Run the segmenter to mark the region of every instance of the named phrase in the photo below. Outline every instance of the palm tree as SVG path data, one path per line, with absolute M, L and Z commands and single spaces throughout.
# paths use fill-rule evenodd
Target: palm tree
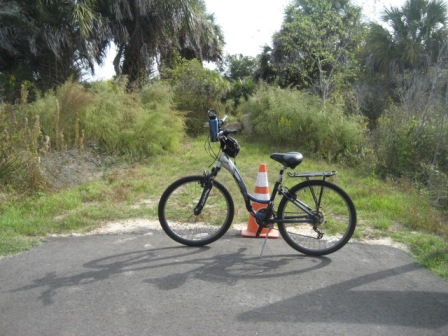
M 371 71 L 383 73 L 388 77 L 394 74 L 402 73 L 406 70 L 415 69 L 425 69 L 431 66 L 437 59 L 440 49 L 447 37 L 447 24 L 448 20 L 446 3 L 442 0 L 407 0 L 402 8 L 391 7 L 385 10 L 381 19 L 390 26 L 391 31 L 376 23 L 371 23 L 370 32 L 366 41 L 366 65 Z
M 93 8 L 99 0 L 76 1 L 44 0 L 31 1 L 23 0 L 0 0 L 0 73 L 3 77 L 15 78 L 17 86 L 24 81 L 29 81 L 35 84 L 41 89 L 47 89 L 63 82 L 70 77 L 76 79 L 80 78 L 83 69 L 93 70 L 94 62 L 100 62 L 104 56 L 104 48 L 110 36 L 108 29 L 101 17 L 94 12 Z
M 109 44 L 114 43 L 119 47 L 115 65 L 118 74 L 126 74 L 131 81 L 146 81 L 149 75 L 156 67 L 156 63 L 170 65 L 174 55 L 179 54 L 184 57 L 210 61 L 219 61 L 222 55 L 224 40 L 219 26 L 214 23 L 213 16 L 207 15 L 203 0 L 8 0 L 0 0 L 0 79 L 9 84 L 14 79 L 13 91 L 18 92 L 22 81 L 28 81 L 45 90 L 65 81 L 70 77 L 76 80 L 80 78 L 83 71 L 88 70 L 93 71 L 95 62 L 102 64 Z
M 404 105 L 407 112 L 420 120 L 419 125 L 415 132 L 415 139 L 419 133 L 427 119 L 429 111 L 437 105 L 441 105 L 441 97 L 446 90 L 446 76 L 442 75 L 447 69 L 448 18 L 447 5 L 443 0 L 407 0 L 401 8 L 391 7 L 386 9 L 382 16 L 382 20 L 389 25 L 388 29 L 376 23 L 371 24 L 365 47 L 364 60 L 368 75 L 363 79 L 370 86 L 370 94 L 364 96 L 360 104 L 366 115 L 371 116 L 372 125 L 382 113 L 386 106 L 383 102 L 391 100 Z
M 174 55 L 178 54 L 189 59 L 196 58 L 200 60 L 217 61 L 221 59 L 224 41 L 220 27 L 214 23 L 213 16 L 207 15 L 204 2 L 199 0 L 104 0 L 99 11 L 107 18 L 113 37 L 113 42 L 117 45 L 118 51 L 114 63 L 115 69 L 118 74 L 127 74 L 131 82 L 145 82 L 150 74 L 160 65 L 171 65 Z

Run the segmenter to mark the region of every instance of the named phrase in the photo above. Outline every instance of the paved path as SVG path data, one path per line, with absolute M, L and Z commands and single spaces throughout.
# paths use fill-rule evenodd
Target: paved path
M 186 248 L 172 241 L 159 231 L 148 231 L 143 233 L 54 238 L 32 251 L 0 260 L 0 336 L 103 335 L 177 335 L 399 335 L 448 335 L 448 283 L 415 264 L 405 252 L 391 247 L 351 243 L 335 254 L 322 258 L 307 257 L 295 252 L 280 239 L 269 241 L 263 257 L 259 257 L 263 240 L 241 238 L 234 232 L 206 248 Z

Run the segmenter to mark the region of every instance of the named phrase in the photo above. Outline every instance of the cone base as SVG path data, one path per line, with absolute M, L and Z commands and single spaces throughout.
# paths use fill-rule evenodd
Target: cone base
M 267 232 L 262 232 L 266 229 L 263 229 L 258 238 L 265 238 L 267 234 L 268 234 L 268 238 L 272 238 L 274 239 L 279 237 L 279 232 L 276 230 L 272 230 L 268 233 Z M 244 230 L 241 230 L 241 236 L 246 237 L 252 238 L 256 238 L 256 232 L 253 232 L 246 229 L 242 229 Z

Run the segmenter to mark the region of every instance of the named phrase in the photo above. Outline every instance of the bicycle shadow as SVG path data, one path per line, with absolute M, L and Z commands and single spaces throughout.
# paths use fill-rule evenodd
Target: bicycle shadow
M 128 272 L 132 273 L 150 271 L 151 275 L 156 270 L 170 267 L 169 271 L 160 271 L 167 275 L 151 278 L 143 278 L 142 282 L 153 285 L 162 290 L 172 290 L 180 287 L 189 280 L 199 279 L 210 282 L 215 282 L 232 286 L 242 279 L 273 278 L 293 275 L 311 271 L 324 267 L 330 263 L 330 259 L 325 258 L 298 256 L 297 254 L 260 257 L 248 256 L 244 254 L 247 248 L 240 248 L 237 252 L 210 256 L 203 255 L 210 250 L 209 246 L 196 248 L 180 246 L 176 246 L 129 252 L 96 259 L 82 265 L 87 270 L 78 274 L 67 276 L 59 276 L 53 272 L 47 273 L 44 277 L 33 280 L 31 284 L 10 290 L 10 292 L 18 292 L 40 288 L 44 288 L 39 297 L 45 306 L 55 303 L 54 298 L 59 290 L 70 287 L 87 285 L 105 281 L 116 275 Z M 298 260 L 307 260 L 307 266 L 291 271 L 281 270 L 290 263 Z M 180 271 L 173 273 L 173 266 Z
M 331 260 L 325 257 L 316 257 L 302 256 L 295 254 L 282 255 L 256 256 L 247 256 L 243 253 L 248 249 L 244 248 L 239 248 L 238 252 L 221 254 L 209 258 L 197 259 L 191 262 L 197 266 L 189 270 L 170 274 L 162 277 L 156 277 L 143 281 L 155 285 L 158 289 L 165 290 L 172 290 L 180 287 L 188 280 L 198 279 L 203 281 L 233 286 L 242 280 L 271 279 L 291 276 L 316 270 L 325 267 L 330 264 Z M 294 270 L 290 270 L 291 262 L 297 262 L 297 266 Z

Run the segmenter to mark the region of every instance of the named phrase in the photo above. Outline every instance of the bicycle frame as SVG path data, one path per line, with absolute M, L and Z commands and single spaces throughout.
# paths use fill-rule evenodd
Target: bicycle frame
M 294 199 L 286 192 L 281 187 L 284 172 L 287 167 L 282 167 L 280 170 L 279 175 L 276 181 L 269 200 L 262 200 L 255 197 L 248 192 L 246 185 L 237 168 L 233 162 L 225 153 L 221 152 L 217 159 L 216 165 L 209 176 L 216 177 L 221 168 L 224 167 L 233 177 L 238 186 L 241 193 L 244 199 L 247 211 L 257 219 L 268 224 L 279 223 L 296 223 L 300 222 L 313 223 L 316 221 L 316 216 L 312 211 L 312 209 L 302 202 L 300 200 Z M 277 218 L 269 218 L 274 204 L 274 200 L 277 194 L 279 194 L 285 197 L 303 211 L 305 212 L 304 219 L 294 218 L 281 219 Z M 269 211 L 265 212 L 260 212 L 253 209 L 251 202 L 254 202 L 262 204 L 266 204 Z M 207 201 L 202 197 L 206 198 L 209 192 L 205 187 L 200 203 Z M 320 204 L 320 199 L 323 195 L 319 195 L 319 200 L 317 204 Z

